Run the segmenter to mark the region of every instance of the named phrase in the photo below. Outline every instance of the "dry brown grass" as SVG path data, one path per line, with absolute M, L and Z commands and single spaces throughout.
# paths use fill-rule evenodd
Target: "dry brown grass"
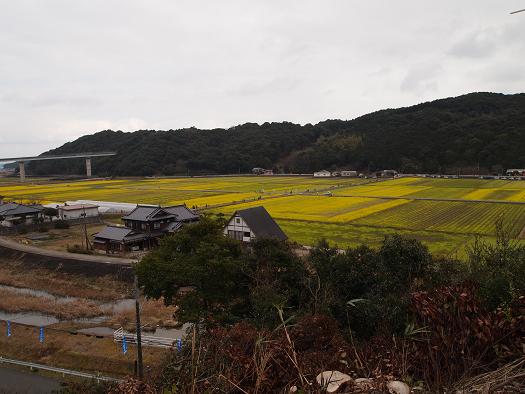
M 102 309 L 94 302 L 82 299 L 73 300 L 68 302 L 60 302 L 47 298 L 23 294 L 18 294 L 8 290 L 0 289 L 0 310 L 13 313 L 24 312 L 37 312 L 48 315 L 54 316 L 60 319 L 69 320 L 79 318 L 86 318 L 104 315 Z
M 45 240 L 33 241 L 23 235 L 17 236 L 16 238 L 35 246 L 46 249 L 62 251 L 66 251 L 68 245 L 72 246 L 76 244 L 81 245 L 84 239 L 83 229 L 82 226 L 76 225 L 66 229 L 50 229 L 46 234 L 51 238 Z M 104 228 L 104 225 L 98 224 L 87 224 L 87 231 L 89 236 L 100 231 Z M 90 238 L 91 242 L 92 238 Z
M 162 300 L 143 300 L 141 302 L 141 324 L 145 326 L 154 327 L 160 326 L 166 328 L 172 328 L 177 326 L 178 324 L 174 319 L 173 314 L 177 311 L 177 306 L 165 306 Z M 128 330 L 134 330 L 135 326 L 135 310 L 131 309 L 123 312 L 117 313 L 110 319 L 110 324 L 121 326 Z
M 29 269 L 22 263 L 0 259 L 0 284 L 16 287 L 22 287 L 43 290 L 56 295 L 91 299 L 103 301 L 112 301 L 128 297 L 131 293 L 131 285 L 117 280 L 110 276 L 98 277 L 90 277 L 79 275 L 73 275 L 51 270 L 43 269 Z
M 12 336 L 8 338 L 4 335 L 0 336 L 0 349 L 2 349 L 2 356 L 60 367 L 120 376 L 133 374 L 133 362 L 136 356 L 136 348 L 129 343 L 127 354 L 123 354 L 120 344 L 113 342 L 113 338 L 99 338 L 79 334 L 72 335 L 66 331 L 53 330 L 49 328 L 45 328 L 45 340 L 42 345 L 38 340 L 38 328 L 15 324 L 11 324 Z M 164 349 L 143 347 L 144 365 L 156 369 L 160 366 L 168 351 Z M 6 329 L 5 322 L 0 322 L 0 331 L 4 333 Z M 147 373 L 151 368 L 146 368 Z

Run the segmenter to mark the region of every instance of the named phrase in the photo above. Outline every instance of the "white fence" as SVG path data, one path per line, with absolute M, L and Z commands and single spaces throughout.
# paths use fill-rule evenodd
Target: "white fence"
M 165 348 L 170 348 L 176 346 L 177 339 L 157 337 L 153 336 L 141 335 L 141 342 L 142 346 L 160 347 Z M 125 332 L 122 327 L 114 331 L 113 337 L 115 342 L 122 342 L 124 337 L 125 337 L 127 344 L 137 344 L 137 338 L 136 334 Z

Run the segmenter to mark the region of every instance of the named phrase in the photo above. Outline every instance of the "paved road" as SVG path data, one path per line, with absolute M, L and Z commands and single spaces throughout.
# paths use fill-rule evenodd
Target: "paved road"
M 122 258 L 91 255 L 76 254 L 72 253 L 50 250 L 27 245 L 22 244 L 6 237 L 0 237 L 0 246 L 17 251 L 38 255 L 63 259 L 75 260 L 85 262 L 93 262 L 116 265 L 124 265 L 128 266 L 132 264 L 134 260 Z
M 60 382 L 52 378 L 44 377 L 28 371 L 22 371 L 6 368 L 3 365 L 0 369 L 0 393 L 5 394 L 3 393 L 9 394 L 13 393 L 22 394 L 47 394 L 60 389 Z

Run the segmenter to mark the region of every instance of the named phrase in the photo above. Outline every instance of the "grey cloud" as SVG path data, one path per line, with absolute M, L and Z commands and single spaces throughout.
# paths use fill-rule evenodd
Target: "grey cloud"
M 107 128 L 131 131 L 137 128 L 175 129 L 191 126 L 210 128 L 227 127 L 244 122 L 289 121 L 300 123 L 314 123 L 330 118 L 349 119 L 378 109 L 404 106 L 431 99 L 477 91 L 491 90 L 506 93 L 521 88 L 520 69 L 525 69 L 525 15 L 510 17 L 507 9 L 522 8 L 522 0 L 509 0 L 505 3 L 486 0 L 445 0 L 438 2 L 411 0 L 363 2 L 344 0 L 176 0 L 45 0 L 17 0 L 4 3 L 0 15 L 0 156 L 40 153 L 84 134 Z M 14 144 L 22 140 L 34 142 L 30 144 Z
M 438 88 L 438 78 L 443 70 L 442 66 L 438 64 L 429 64 L 417 66 L 409 70 L 401 83 L 401 90 L 405 92 L 410 92 L 425 93 L 429 91 L 436 91 Z
M 479 31 L 471 32 L 453 45 L 450 50 L 450 54 L 460 57 L 482 58 L 491 55 L 497 48 L 499 39 L 495 35 L 495 31 L 485 30 L 481 30 Z
M 466 33 L 451 46 L 449 53 L 454 56 L 469 58 L 485 58 L 495 54 L 499 51 L 511 49 L 515 50 L 523 47 L 525 36 L 525 22 L 519 23 L 506 24 L 502 26 L 491 26 L 477 29 Z

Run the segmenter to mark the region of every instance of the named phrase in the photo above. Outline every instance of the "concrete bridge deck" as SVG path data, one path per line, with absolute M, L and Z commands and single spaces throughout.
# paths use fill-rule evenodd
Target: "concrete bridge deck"
M 59 155 L 37 156 L 18 157 L 6 158 L 0 158 L 0 162 L 17 162 L 19 166 L 19 173 L 21 182 L 25 181 L 25 162 L 35 161 L 69 159 L 81 158 L 85 159 L 86 165 L 86 173 L 88 177 L 92 177 L 92 166 L 91 159 L 97 157 L 105 157 L 112 156 L 116 155 L 116 152 L 84 152 L 82 153 L 65 154 Z

